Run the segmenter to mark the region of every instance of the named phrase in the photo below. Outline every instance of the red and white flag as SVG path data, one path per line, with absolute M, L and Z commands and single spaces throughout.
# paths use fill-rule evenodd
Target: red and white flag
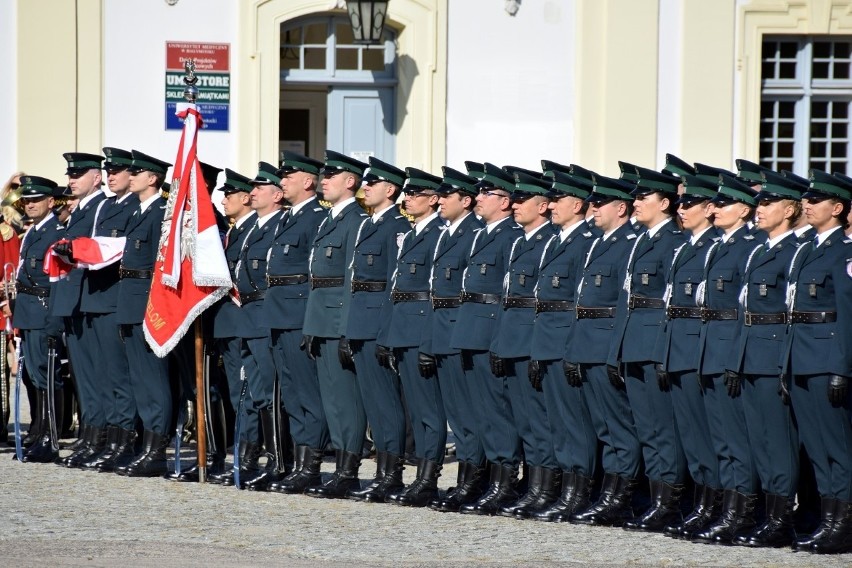
M 163 226 L 143 328 L 149 346 L 157 356 L 164 357 L 175 347 L 197 317 L 208 307 L 227 294 L 232 285 L 230 274 L 216 222 L 211 201 L 197 156 L 197 134 L 203 120 L 194 103 L 177 105 L 177 115 L 185 121 L 177 156 Z
M 126 237 L 79 237 L 71 241 L 63 239 L 50 246 L 45 257 L 43 270 L 53 282 L 67 278 L 70 271 L 76 268 L 86 268 L 90 270 L 98 270 L 117 262 L 122 258 Z M 54 247 L 60 243 L 69 245 L 74 260 L 70 262 L 68 257 L 55 251 Z

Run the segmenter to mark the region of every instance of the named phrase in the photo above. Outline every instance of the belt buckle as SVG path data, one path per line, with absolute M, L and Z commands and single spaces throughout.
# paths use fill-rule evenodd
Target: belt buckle
M 634 295 L 630 295 L 628 299 L 628 308 L 632 310 L 633 309 L 635 309 L 635 304 L 634 299 L 635 301 L 635 297 Z
M 752 316 L 751 312 L 746 312 L 744 316 L 744 325 L 747 326 L 752 326 Z
M 699 311 L 701 321 L 703 322 L 707 322 L 709 320 L 707 319 L 709 310 L 708 309 L 704 307 L 700 307 L 700 313 Z

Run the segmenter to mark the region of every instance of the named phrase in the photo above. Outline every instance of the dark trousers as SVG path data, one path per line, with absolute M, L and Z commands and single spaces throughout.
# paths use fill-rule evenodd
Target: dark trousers
M 758 475 L 764 492 L 793 498 L 796 492 L 798 481 L 799 442 L 790 407 L 784 404 L 778 393 L 778 376 L 769 376 L 745 375 L 742 387 L 742 395 L 747 431 Z
M 231 337 L 217 339 L 218 348 L 221 352 L 228 385 L 229 396 L 235 413 L 239 413 L 239 404 L 243 378 L 243 369 L 245 364 L 245 377 L 251 372 L 256 372 L 255 365 L 252 358 L 248 358 L 244 361 L 241 354 L 242 338 Z M 259 419 L 257 411 L 253 407 L 251 396 L 247 388 L 243 408 L 240 426 L 240 438 L 244 440 L 257 441 L 259 437 Z M 235 445 L 239 445 L 239 441 L 235 441 Z
M 88 317 L 83 313 L 65 318 L 66 326 L 66 338 L 69 356 L 77 388 L 78 400 L 81 423 L 103 428 L 106 424 L 106 417 L 103 406 L 101 392 L 102 386 L 96 378 L 101 374 L 95 372 L 92 356 L 100 351 Z
M 506 372 L 507 397 L 516 429 L 523 443 L 524 459 L 526 464 L 532 466 L 539 466 L 553 469 L 557 468 L 557 463 L 553 453 L 553 447 L 550 428 L 543 393 L 536 391 L 532 386 L 528 377 L 529 358 L 513 358 L 504 360 Z
M 336 449 L 358 454 L 362 451 L 366 430 L 366 417 L 360 391 L 353 371 L 342 368 L 338 356 L 339 339 L 331 338 L 318 338 L 319 346 L 319 355 L 316 360 L 318 377 L 324 412 L 327 420 L 332 446 Z
M 300 346 L 303 336 L 301 328 L 296 330 L 272 330 L 273 357 L 278 371 L 282 396 L 286 402 L 287 410 L 290 420 L 290 433 L 296 445 L 306 445 L 312 448 L 324 448 L 329 442 L 328 428 L 320 394 L 316 362 L 310 359 Z
M 718 463 L 711 436 L 704 399 L 703 389 L 696 371 L 671 372 L 671 397 L 680 440 L 686 459 L 688 470 L 695 483 L 719 489 Z
M 351 343 L 354 354 L 357 387 L 359 388 L 367 421 L 370 425 L 373 441 L 377 451 L 388 452 L 397 455 L 405 455 L 406 430 L 405 412 L 402 399 L 402 389 L 399 377 L 394 371 L 380 366 L 375 356 L 376 340 L 352 340 Z
M 506 377 L 497 379 L 491 372 L 488 351 L 463 351 L 463 364 L 472 368 L 471 372 L 465 375 L 471 377 L 474 390 L 468 409 L 477 415 L 477 427 L 487 460 L 495 464 L 518 466 L 521 460 L 521 440 L 514 422 Z
M 754 494 L 758 486 L 757 475 L 746 427 L 745 413 L 742 395 L 732 399 L 728 394 L 722 374 L 713 374 L 701 378 L 704 389 L 704 401 L 710 436 L 719 470 L 719 481 L 722 489 L 732 489 L 744 494 Z
M 119 333 L 120 327 L 117 323 L 115 313 L 104 313 L 102 314 L 89 314 L 91 328 L 98 346 L 98 353 L 102 354 L 99 365 L 101 382 L 100 394 L 102 406 L 104 410 L 106 423 L 117 426 L 127 430 L 133 429 L 137 412 L 135 399 L 132 393 L 129 376 L 129 367 L 125 350 Z
M 243 338 L 242 359 L 245 365 L 248 361 L 246 377 L 248 381 L 248 389 L 251 394 L 252 403 L 256 411 L 272 408 L 276 373 L 275 362 L 272 355 L 271 342 L 270 336 L 258 338 Z M 247 371 L 251 368 L 251 372 Z M 251 364 L 253 362 L 253 369 Z
M 543 362 L 542 396 L 545 404 L 554 456 L 558 466 L 565 471 L 571 471 L 586 477 L 593 477 L 597 464 L 597 439 L 596 432 L 586 400 L 584 391 L 591 390 L 587 387 L 576 388 L 569 385 L 565 377 L 561 360 Z
M 23 340 L 21 346 L 21 352 L 24 358 L 24 365 L 28 376 L 38 390 L 47 390 L 48 356 L 48 334 L 42 329 L 35 330 L 22 330 Z M 59 352 L 54 364 L 54 388 L 58 389 L 62 388 L 62 380 L 59 371 Z M 57 338 L 57 344 L 61 341 Z
M 159 358 L 150 349 L 146 341 L 141 324 L 123 325 L 124 341 L 129 367 L 130 383 L 138 414 L 145 430 L 152 431 L 162 435 L 166 434 L 171 422 L 172 410 L 172 395 L 169 380 L 168 358 Z
M 792 406 L 797 420 L 799 436 L 813 465 L 818 490 L 821 496 L 835 498 L 845 502 L 852 501 L 852 411 L 849 396 L 843 404 L 835 406 L 828 399 L 828 387 L 830 374 L 809 376 L 796 376 L 791 389 Z
M 683 483 L 686 473 L 686 462 L 677 429 L 670 392 L 661 390 L 658 384 L 654 363 L 627 363 L 626 368 L 626 390 L 644 459 L 646 473 L 649 479 L 674 483 Z
M 638 474 L 641 463 L 641 448 L 634 424 L 630 404 L 625 391 L 612 386 L 608 378 L 605 364 L 583 365 L 582 367 L 585 381 L 583 389 L 590 387 L 597 405 L 597 410 L 601 415 L 605 424 L 605 429 L 596 428 L 599 432 L 599 438 L 605 445 L 602 459 L 605 472 L 634 479 Z M 593 419 L 595 411 L 590 403 Z
M 447 420 L 442 399 L 442 392 L 437 377 L 425 379 L 420 376 L 418 364 L 418 347 L 407 347 L 394 350 L 413 432 L 416 457 L 443 463 L 446 450 L 447 428 Z
M 459 462 L 464 461 L 479 465 L 485 460 L 485 454 L 477 427 L 477 420 L 474 410 L 476 402 L 473 378 L 466 375 L 462 367 L 462 358 L 461 353 L 436 355 L 440 388 L 442 401 L 449 425 L 456 439 L 456 457 Z

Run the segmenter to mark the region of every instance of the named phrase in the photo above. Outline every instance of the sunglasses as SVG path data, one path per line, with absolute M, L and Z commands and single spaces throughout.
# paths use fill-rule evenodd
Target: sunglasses
M 482 196 L 490 197 L 491 196 L 495 196 L 503 198 L 507 198 L 510 196 L 500 193 L 498 193 L 492 190 L 488 190 L 482 189 L 477 193 Z

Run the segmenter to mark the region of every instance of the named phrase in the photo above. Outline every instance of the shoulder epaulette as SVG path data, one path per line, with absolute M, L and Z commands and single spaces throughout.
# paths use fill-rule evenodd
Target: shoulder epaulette
M 7 241 L 11 239 L 15 234 L 14 229 L 6 223 L 2 223 L 0 226 L 0 235 L 3 241 Z

